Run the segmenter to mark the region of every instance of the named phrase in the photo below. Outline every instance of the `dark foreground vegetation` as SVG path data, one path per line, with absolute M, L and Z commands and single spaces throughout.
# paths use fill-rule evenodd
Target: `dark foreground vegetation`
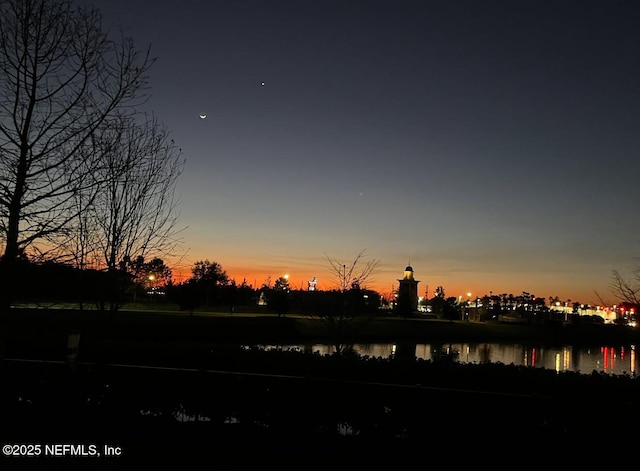
M 13 310 L 2 318 L 2 393 L 0 407 L 3 443 L 71 443 L 119 446 L 127 457 L 160 464 L 172 459 L 189 462 L 197 456 L 219 464 L 230 459 L 237 465 L 279 463 L 310 453 L 315 463 L 348 459 L 373 463 L 385 456 L 429 456 L 442 458 L 462 449 L 495 455 L 495 461 L 515 447 L 531 455 L 529 461 L 548 457 L 587 437 L 597 442 L 605 431 L 623 440 L 636 434 L 640 410 L 640 387 L 635 377 L 567 373 L 497 364 L 466 364 L 398 358 L 388 359 L 261 349 L 254 345 L 327 340 L 326 334 L 308 319 L 296 317 L 119 313 L 115 317 L 96 312 Z M 581 336 L 584 342 L 624 344 L 634 340 L 635 332 L 611 326 L 589 326 L 587 330 L 542 329 L 496 324 L 397 319 L 374 319 L 360 333 L 358 340 L 387 341 L 452 339 L 470 341 L 523 340 L 527 331 L 532 341 L 560 342 Z M 85 469 L 124 465 L 124 457 L 84 458 Z M 70 332 L 81 333 L 77 357 L 70 361 L 67 341 Z M 460 454 L 458 463 L 470 457 Z

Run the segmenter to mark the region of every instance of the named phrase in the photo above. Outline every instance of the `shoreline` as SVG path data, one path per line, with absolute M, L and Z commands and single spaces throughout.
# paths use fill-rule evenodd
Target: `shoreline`
M 77 332 L 80 336 L 80 343 L 83 348 L 107 349 L 111 351 L 131 345 L 153 349 L 165 349 L 212 344 L 254 344 L 327 343 L 331 344 L 417 342 L 512 342 L 553 346 L 571 345 L 576 346 L 627 346 L 640 344 L 640 329 L 610 324 L 559 325 L 532 325 L 387 317 L 373 317 L 359 327 L 351 330 L 333 331 L 309 316 L 242 313 L 238 314 L 208 313 L 193 314 L 158 311 L 119 311 L 114 315 L 97 311 L 89 311 L 54 309 L 14 309 L 0 316 L 0 340 L 3 354 L 8 357 L 18 351 L 47 352 L 64 358 L 70 333 Z

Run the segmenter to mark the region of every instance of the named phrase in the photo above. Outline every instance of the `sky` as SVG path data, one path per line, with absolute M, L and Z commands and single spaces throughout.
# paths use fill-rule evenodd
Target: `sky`
M 640 98 L 640 3 L 634 1 L 364 0 L 95 0 L 106 30 L 121 27 L 140 49 L 151 46 L 150 99 L 145 106 L 166 126 L 187 160 L 177 185 L 183 253 L 173 268 L 180 279 L 198 259 L 218 262 L 231 278 L 258 287 L 287 273 L 293 288 L 304 288 L 315 275 L 320 289 L 335 288 L 328 257 L 348 266 L 364 250 L 364 261 L 378 260 L 380 266 L 365 286 L 386 294 L 396 288 L 406 266 L 412 265 L 420 296 L 433 296 L 437 286 L 443 286 L 446 296 L 529 293 L 585 303 L 616 302 L 610 287 L 614 269 L 626 276 L 637 265 L 640 252 L 638 205 Z

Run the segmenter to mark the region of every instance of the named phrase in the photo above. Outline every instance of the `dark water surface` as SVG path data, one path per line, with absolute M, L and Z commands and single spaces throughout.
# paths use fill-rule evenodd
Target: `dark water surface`
M 500 363 L 508 365 L 525 366 L 550 369 L 558 372 L 571 371 L 585 374 L 600 373 L 635 376 L 638 370 L 637 349 L 635 345 L 625 346 L 575 347 L 571 346 L 553 347 L 536 347 L 515 343 L 408 343 L 404 344 L 382 343 L 367 343 L 353 345 L 354 351 L 361 356 L 387 358 L 400 355 L 425 360 L 435 360 L 450 354 L 455 361 L 467 363 Z M 265 349 L 281 348 L 328 354 L 335 352 L 335 346 L 326 344 L 315 344 L 311 345 L 263 345 Z

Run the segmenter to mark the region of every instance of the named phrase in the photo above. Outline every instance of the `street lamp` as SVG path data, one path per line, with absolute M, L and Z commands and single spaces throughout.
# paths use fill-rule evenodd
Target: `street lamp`
M 150 289 L 147 293 L 149 296 L 150 301 L 153 294 L 155 294 L 155 286 L 154 282 L 155 280 L 155 276 L 152 274 L 148 276 L 148 277 L 150 284 Z

